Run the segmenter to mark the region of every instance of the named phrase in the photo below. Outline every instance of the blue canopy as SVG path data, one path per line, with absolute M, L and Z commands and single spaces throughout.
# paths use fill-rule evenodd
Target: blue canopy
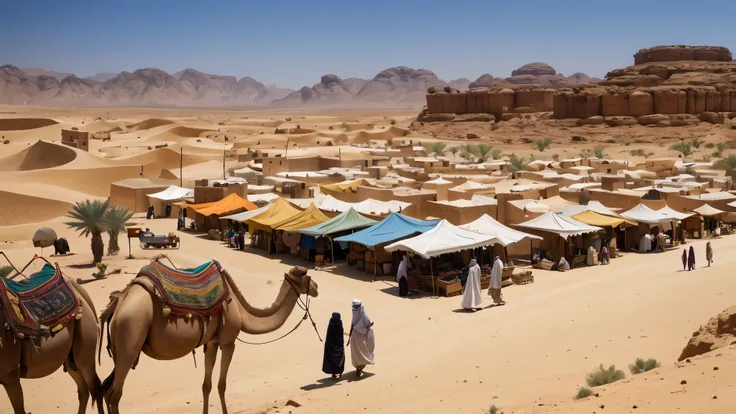
M 416 219 L 396 213 L 391 213 L 388 217 L 373 226 L 352 234 L 333 239 L 338 242 L 352 242 L 364 245 L 368 247 L 373 247 L 380 244 L 389 242 L 409 236 L 418 233 L 423 233 L 435 227 L 440 221 L 436 220 L 425 221 Z

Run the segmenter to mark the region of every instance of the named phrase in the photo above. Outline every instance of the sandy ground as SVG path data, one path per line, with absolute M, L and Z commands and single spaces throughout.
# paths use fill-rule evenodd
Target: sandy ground
M 574 413 L 607 412 L 666 412 L 731 413 L 736 403 L 731 387 L 736 370 L 736 353 L 729 349 L 679 368 L 673 364 L 693 330 L 733 303 L 734 282 L 730 270 L 736 258 L 726 253 L 736 247 L 736 236 L 713 240 L 716 261 L 713 267 L 682 273 L 679 251 L 648 255 L 628 254 L 605 267 L 585 268 L 566 273 L 535 271 L 535 284 L 503 289 L 508 305 L 471 314 L 458 312 L 460 298 L 399 298 L 394 281 L 367 282 L 366 275 L 341 266 L 333 271 L 310 271 L 321 290 L 311 309 L 323 337 L 330 314 L 336 310 L 349 320 L 351 299 L 359 296 L 376 325 L 376 363 L 364 378 L 356 382 L 352 369 L 336 384 L 321 374 L 322 345 L 308 324 L 279 342 L 261 347 L 238 344 L 228 383 L 227 396 L 231 413 L 363 413 L 368 412 L 481 413 L 493 403 L 507 413 Z M 79 267 L 92 261 L 88 241 L 69 232 L 57 216 L 78 199 L 107 196 L 110 182 L 130 174 L 129 166 L 144 163 L 153 171 L 167 168 L 179 158 L 146 149 L 153 142 L 172 142 L 171 152 L 185 141 L 193 155 L 192 163 L 202 162 L 225 145 L 271 135 L 267 145 L 277 146 L 283 138 L 272 134 L 275 127 L 315 128 L 314 142 L 297 148 L 306 152 L 336 150 L 317 146 L 316 139 L 333 136 L 343 123 L 357 125 L 344 128 L 349 142 L 364 134 L 390 130 L 392 118 L 398 120 L 396 128 L 409 128 L 411 112 L 315 113 L 135 110 L 84 110 L 2 107 L 0 118 L 31 117 L 56 120 L 57 124 L 22 130 L 0 119 L 0 133 L 12 142 L 0 146 L 0 158 L 20 154 L 39 138 L 58 141 L 60 128 L 74 126 L 96 128 L 123 126 L 127 129 L 108 142 L 94 141 L 91 154 L 76 154 L 71 161 L 43 170 L 3 171 L 0 177 L 0 243 L 14 262 L 25 264 L 39 250 L 24 241 L 38 227 L 49 224 L 69 240 L 75 255 L 56 259 L 69 277 L 88 279 L 94 270 Z M 197 353 L 198 369 L 191 358 L 159 363 L 144 356 L 127 381 L 121 407 L 126 413 L 200 413 L 203 353 Z M 285 270 L 306 263 L 289 255 L 267 257 L 258 251 L 236 252 L 210 240 L 184 233 L 181 250 L 169 254 L 179 266 L 193 266 L 215 258 L 233 275 L 242 291 L 255 305 L 266 306 L 275 298 Z M 31 412 L 75 412 L 76 394 L 72 380 L 61 370 L 44 379 L 24 381 L 27 409 Z M 663 362 L 661 369 L 603 389 L 599 397 L 573 403 L 572 398 L 588 373 L 601 363 L 625 369 L 636 357 L 655 357 Z M 127 259 L 127 239 L 121 238 L 122 254 L 106 260 L 110 269 L 120 268 L 123 273 L 85 285 L 100 312 L 112 290 L 122 289 L 153 253 L 132 247 L 133 259 Z M 160 233 L 175 230 L 175 220 L 144 220 L 136 216 L 135 221 Z M 297 323 L 302 314 L 295 312 L 279 332 L 245 340 L 260 341 L 279 337 Z M 487 140 L 505 151 L 521 151 L 522 143 L 505 144 L 496 131 Z M 103 379 L 112 369 L 110 358 L 104 358 L 98 373 Z M 117 145 L 116 158 L 104 157 L 100 149 Z M 704 242 L 695 242 L 700 267 L 704 259 Z M 415 131 L 411 135 L 445 140 L 445 136 L 434 134 Z M 716 127 L 717 139 L 727 139 L 731 133 Z M 0 397 L 0 412 L 10 412 L 8 401 Z M 664 155 L 668 148 L 646 143 Z M 617 152 L 629 150 L 624 143 L 613 146 Z M 291 398 L 302 407 L 283 406 Z M 374 123 L 378 129 L 364 130 L 366 123 Z M 212 398 L 214 412 L 219 412 L 217 398 Z M 560 129 L 560 136 L 578 133 Z M 32 204 L 48 207 L 30 211 Z M 650 128 L 633 132 L 643 136 Z M 83 172 L 96 178 L 85 181 Z

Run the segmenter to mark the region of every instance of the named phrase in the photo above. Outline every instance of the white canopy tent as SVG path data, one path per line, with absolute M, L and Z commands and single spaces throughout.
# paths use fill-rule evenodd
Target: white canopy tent
M 160 217 L 162 216 L 166 216 L 167 206 L 172 216 L 178 216 L 180 208 L 172 204 L 175 202 L 179 202 L 194 197 L 194 190 L 173 185 L 172 185 L 162 191 L 151 194 L 147 194 L 149 201 L 149 206 L 152 206 L 156 215 Z
M 507 227 L 486 214 L 483 214 L 481 217 L 472 222 L 459 226 L 460 228 L 478 233 L 496 237 L 502 246 L 506 247 L 510 244 L 516 243 L 526 238 L 533 239 L 542 240 L 542 237 L 526 233 Z
M 591 226 L 568 217 L 563 216 L 552 212 L 547 212 L 538 217 L 523 223 L 517 224 L 516 226 L 529 229 L 557 234 L 565 240 L 572 236 L 576 236 L 588 233 L 596 232 L 602 230 L 599 226 Z
M 221 216 L 219 220 L 231 220 L 240 222 L 244 222 L 249 219 L 258 215 L 268 210 L 272 206 L 272 202 L 268 204 L 255 210 L 241 212 L 236 214 L 225 216 Z
M 720 215 L 726 213 L 726 212 L 715 208 L 707 204 L 703 204 L 703 205 L 693 210 L 696 213 L 702 216 L 706 217 L 710 217 Z
M 645 205 L 640 204 L 635 207 L 627 211 L 620 214 L 623 217 L 640 223 L 649 224 L 659 224 L 665 222 L 669 222 L 675 220 L 679 220 L 674 216 L 653 210 Z
M 355 209 L 359 213 L 371 215 L 379 215 L 388 214 L 392 212 L 399 212 L 408 207 L 410 203 L 399 201 L 382 201 L 371 199 L 367 199 L 357 203 L 351 203 L 342 201 L 328 195 L 318 203 L 315 203 L 319 209 L 330 211 L 336 211 L 343 212 L 347 211 L 351 208 Z
M 192 189 L 184 188 L 173 185 L 162 191 L 155 193 L 146 195 L 149 197 L 164 201 L 179 201 L 185 199 L 194 197 L 194 190 Z
M 563 206 L 561 213 L 566 216 L 573 216 L 589 210 L 603 215 L 615 217 L 619 217 L 619 214 L 604 205 L 598 201 L 592 200 L 586 205 L 577 205 Z
M 673 218 L 676 220 L 683 220 L 692 216 L 694 214 L 692 213 L 682 213 L 675 210 L 666 205 L 666 206 L 661 209 L 657 210 L 656 211 L 656 212 L 664 214 Z
M 449 253 L 501 243 L 497 237 L 478 233 L 455 226 L 446 220 L 442 220 L 432 229 L 415 237 L 399 241 L 386 246 L 385 250 L 389 252 L 398 251 L 410 251 L 426 259 Z

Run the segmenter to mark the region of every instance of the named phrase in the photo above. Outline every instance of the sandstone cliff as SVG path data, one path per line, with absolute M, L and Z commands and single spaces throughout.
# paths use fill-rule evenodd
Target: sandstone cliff
M 554 117 L 559 118 L 588 118 L 592 116 L 627 116 L 638 117 L 660 114 L 666 115 L 681 114 L 699 115 L 708 112 L 736 112 L 736 64 L 727 48 L 712 46 L 658 46 L 648 49 L 642 49 L 634 55 L 635 66 L 610 71 L 595 87 L 564 88 L 554 94 Z

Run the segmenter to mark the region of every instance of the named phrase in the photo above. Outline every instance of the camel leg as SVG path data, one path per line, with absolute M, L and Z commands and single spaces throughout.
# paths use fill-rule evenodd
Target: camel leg
M 113 321 L 111 337 L 114 342 L 114 367 L 113 371 L 103 384 L 103 391 L 107 399 L 108 411 L 111 414 L 119 414 L 119 403 L 122 397 L 124 383 L 127 376 L 139 357 L 148 334 L 146 325 L 139 329 L 124 318 L 118 318 Z
M 204 380 L 202 385 L 203 401 L 203 414 L 208 414 L 209 410 L 209 398 L 212 386 L 212 376 L 217 357 L 218 346 L 215 342 L 211 342 L 205 345 L 206 350 L 205 353 L 205 371 Z
M 69 364 L 65 364 L 69 374 L 75 382 L 77 386 L 78 398 L 79 403 L 78 414 L 85 414 L 86 412 L 87 404 L 89 400 L 90 391 L 81 372 L 70 368 Z
M 220 376 L 218 384 L 218 390 L 223 414 L 228 414 L 225 398 L 225 394 L 227 383 L 227 375 L 233 356 L 235 348 L 235 344 L 233 343 L 221 345 L 222 354 Z
M 12 406 L 14 414 L 26 414 L 24 406 L 24 400 L 23 393 L 20 381 L 20 371 L 18 367 L 0 380 L 5 389 Z
M 102 388 L 100 380 L 96 372 L 95 355 L 97 342 L 98 328 L 97 322 L 93 316 L 91 307 L 87 303 L 83 302 L 83 309 L 82 313 L 83 317 L 77 324 L 74 334 L 74 340 L 72 352 L 75 367 L 81 376 L 88 392 L 92 397 L 92 404 L 97 404 L 98 414 L 104 414 L 104 406 Z M 87 399 L 85 399 L 83 406 L 80 398 L 80 406 L 79 413 L 82 414 L 86 412 Z M 70 370 L 70 375 L 79 383 Z

